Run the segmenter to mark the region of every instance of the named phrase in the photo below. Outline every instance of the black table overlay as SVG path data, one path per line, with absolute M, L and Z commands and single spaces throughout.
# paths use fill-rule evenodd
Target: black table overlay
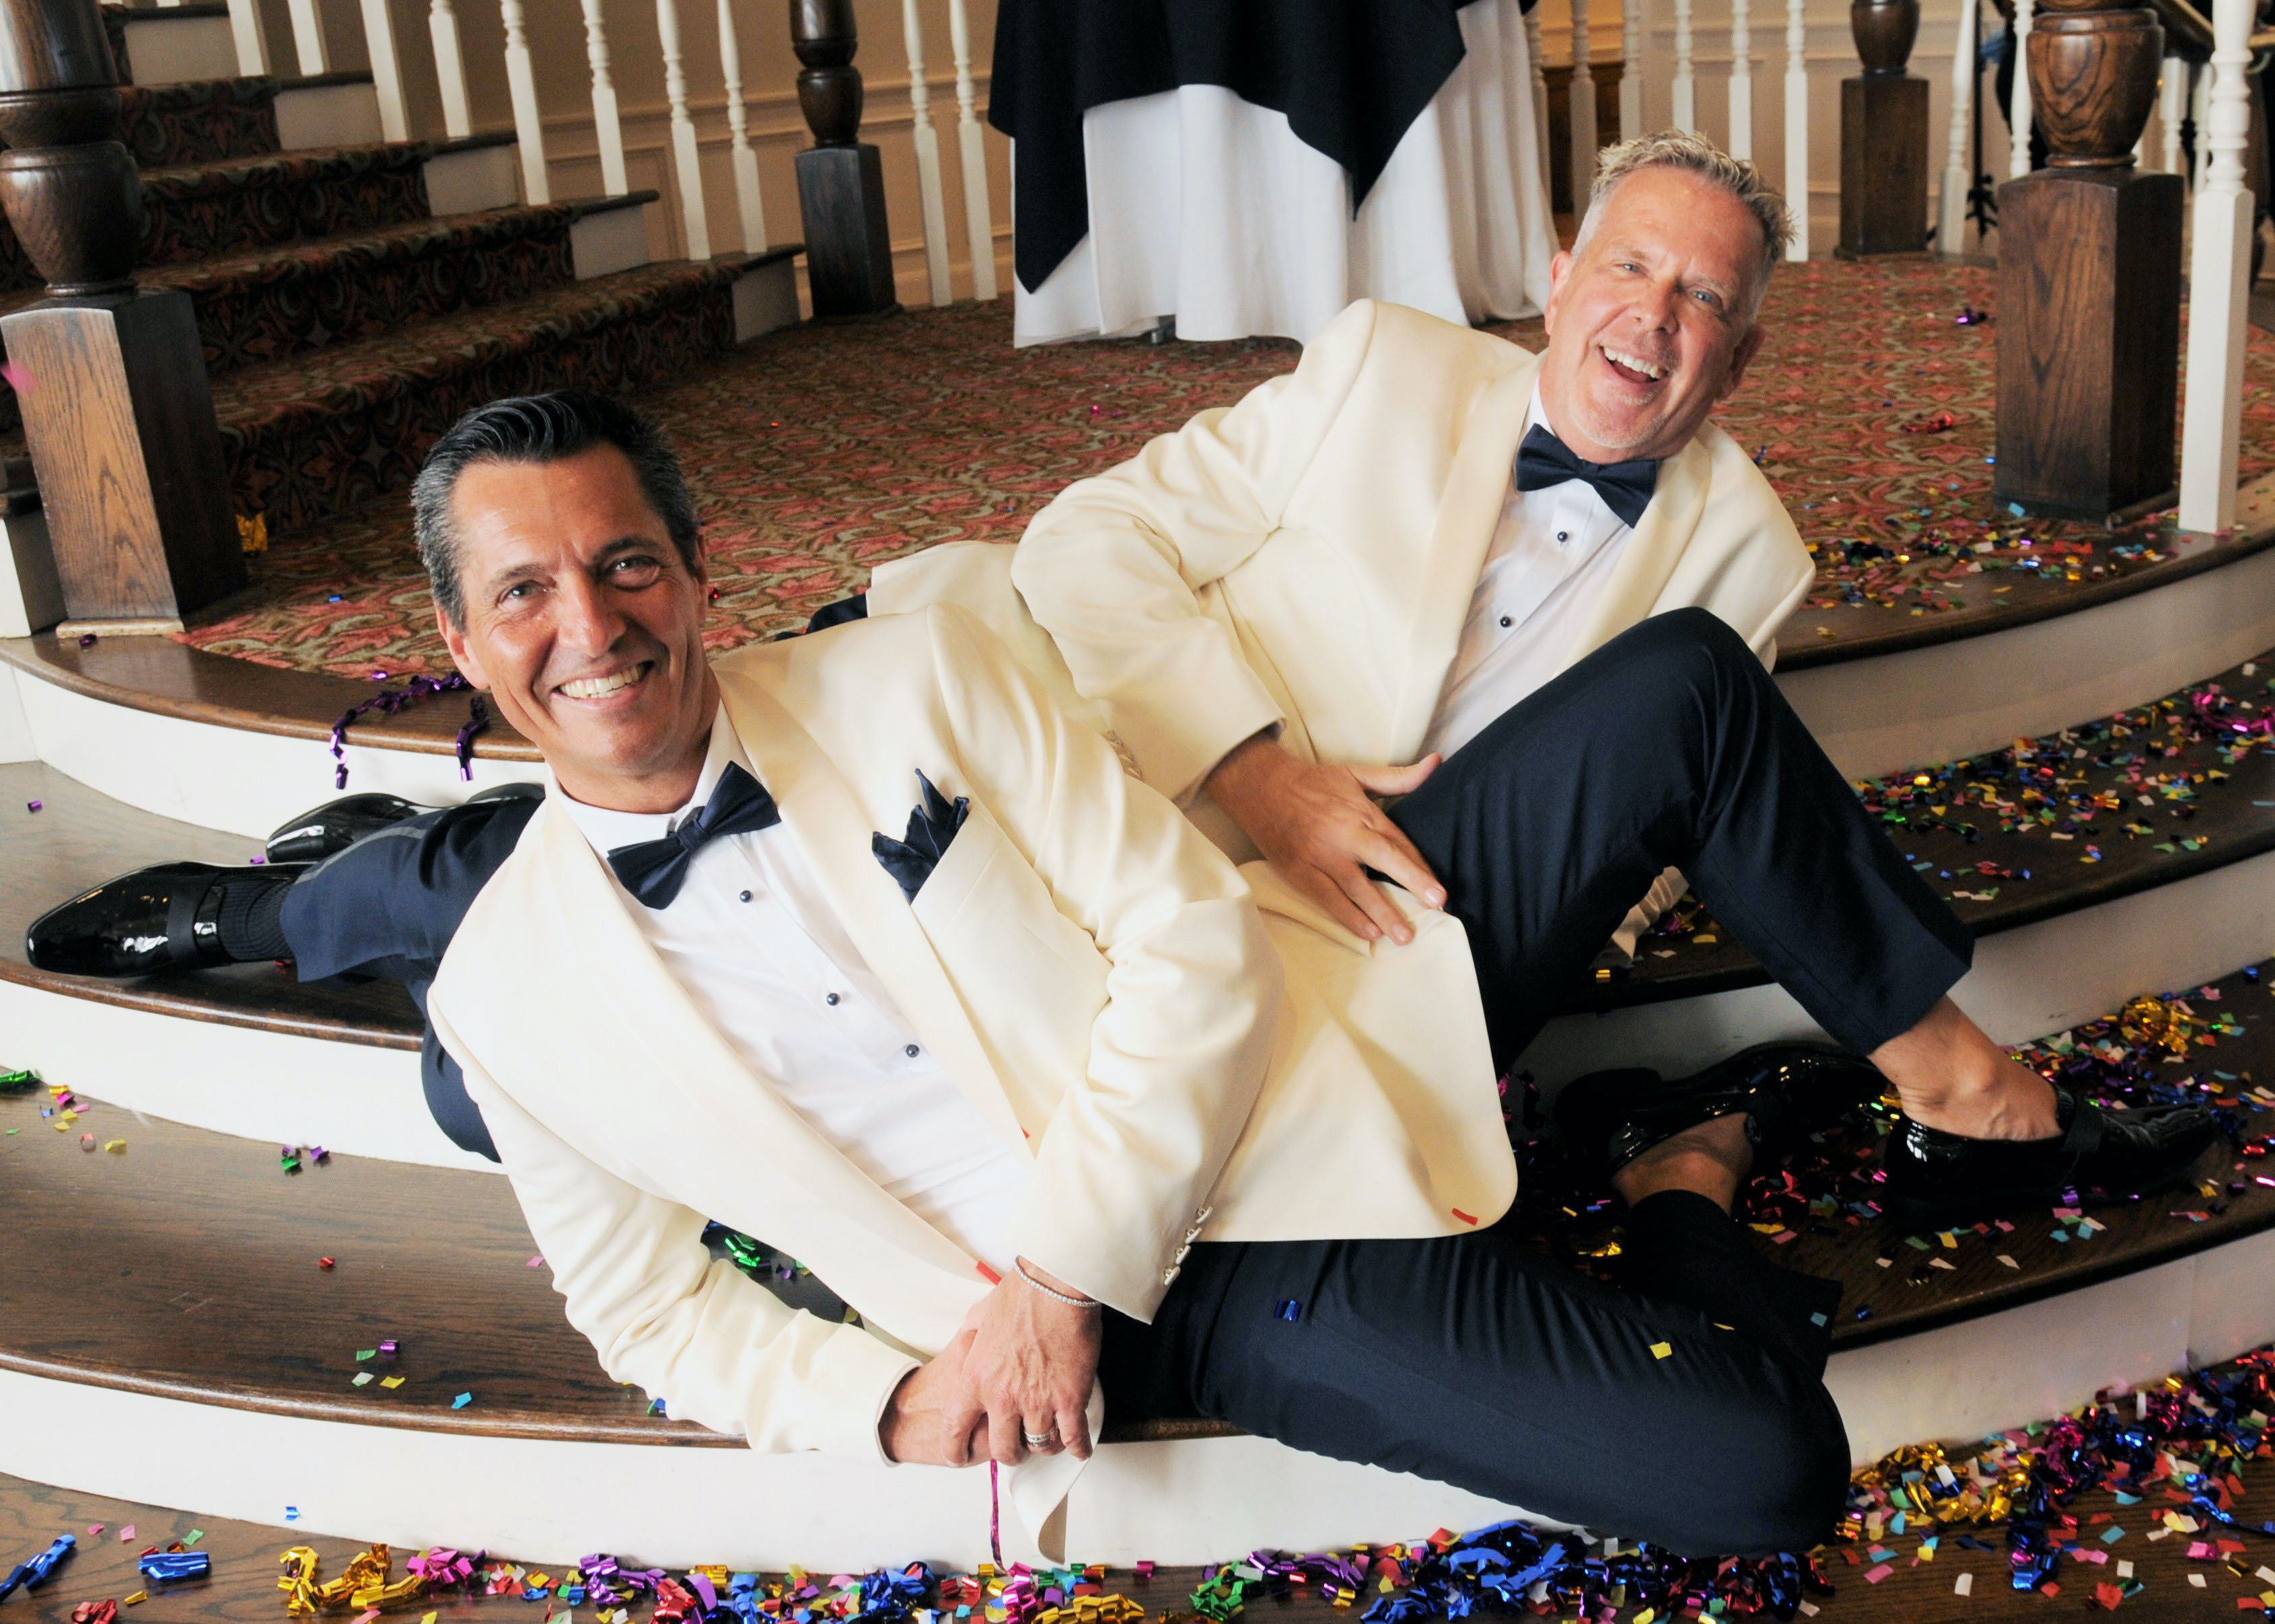
M 1297 138 L 1342 164 L 1350 177 L 1353 210 L 1365 199 L 1402 137 L 1464 57 L 1457 12 L 1468 0 L 999 0 L 988 121 L 1016 141 L 1015 258 L 1021 284 L 1033 293 L 1089 230 L 1082 118 L 1090 108 L 1194 83 L 1224 87 L 1248 102 L 1283 113 Z

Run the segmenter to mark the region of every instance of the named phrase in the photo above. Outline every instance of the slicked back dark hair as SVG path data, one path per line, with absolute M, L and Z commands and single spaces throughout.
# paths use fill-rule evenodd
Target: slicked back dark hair
M 410 494 L 417 544 L 436 601 L 453 627 L 465 628 L 461 546 L 450 510 L 456 485 L 466 468 L 483 462 L 543 465 L 571 457 L 601 444 L 612 445 L 628 458 L 649 507 L 663 522 L 683 563 L 692 573 L 698 565 L 699 529 L 691 496 L 676 456 L 652 424 L 617 400 L 583 390 L 564 390 L 492 402 L 466 412 L 434 444 Z

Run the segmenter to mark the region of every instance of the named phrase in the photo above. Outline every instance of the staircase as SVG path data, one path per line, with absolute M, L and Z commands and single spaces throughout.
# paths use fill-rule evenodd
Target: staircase
M 238 510 L 277 533 L 303 531 L 406 487 L 430 442 L 466 408 L 502 395 L 578 385 L 626 392 L 733 350 L 735 344 L 796 317 L 795 245 L 696 261 L 650 262 L 645 209 L 654 192 L 531 207 L 518 201 L 515 143 L 510 132 L 442 141 L 382 141 L 371 75 L 344 72 L 298 79 L 234 77 L 227 6 L 192 4 L 161 9 L 103 8 L 126 87 L 118 132 L 141 170 L 147 212 L 137 264 L 142 287 L 181 290 L 192 298 Z M 7 455 L 13 510 L 31 505 L 13 382 L 0 386 L 0 454 Z M 0 313 L 39 298 L 39 278 L 5 225 L 0 223 Z
M 0 1432 L 0 1473 L 205 1514 L 353 1537 L 542 1552 L 617 1548 L 658 1561 L 860 1567 L 920 1554 L 970 1565 L 986 1556 L 986 1478 L 753 1454 L 663 1416 L 605 1380 L 560 1313 L 495 1169 L 452 1148 L 430 1124 L 419 1091 L 416 1012 L 393 986 L 304 987 L 268 966 L 139 984 L 80 983 L 33 972 L 19 956 L 21 925 L 72 888 L 166 856 L 243 860 L 266 830 L 330 791 L 330 725 L 368 686 L 217 658 L 161 638 L 0 639 L 0 810 L 11 860 L 0 872 L 0 1064 L 34 1067 L 99 1104 L 58 1136 L 39 1095 L 4 1100 L 6 1222 L 34 1242 L 0 1261 L 0 1404 L 31 1421 Z M 2241 493 L 2250 527 L 2101 589 L 2045 593 L 2009 612 L 1853 627 L 1831 647 L 1798 616 L 1781 681 L 1845 771 L 1874 774 L 1893 835 L 1978 931 L 1977 966 L 1956 995 L 2002 1042 L 2109 1037 L 2092 1023 L 2139 994 L 2178 993 L 2225 1031 L 2156 1077 L 2211 1090 L 2249 1136 L 2274 1128 L 2275 764 L 2264 742 L 2275 660 L 2275 481 Z M 2225 1150 L 2172 1197 L 2092 1212 L 2098 1232 L 2017 1212 L 2013 1227 L 1909 1238 L 1868 1216 L 1798 1217 L 1771 1255 L 1848 1282 L 1830 1379 L 1860 1462 L 1909 1440 L 1971 1437 L 2056 1414 L 2115 1380 L 2143 1381 L 2275 1337 L 2275 1191 Z M 1269 1545 L 1302 1549 L 1486 1522 L 1505 1510 L 1450 1490 L 1202 1426 L 1115 1433 L 1068 1507 L 1067 1550 L 1092 1560 L 1199 1562 Z M 1523 1061 L 1544 1098 L 1576 1072 L 1616 1060 L 1685 1071 L 1750 1041 L 1807 1032 L 1807 1018 L 1711 921 L 1696 918 L 1583 987 Z M 465 701 L 453 695 L 350 729 L 351 786 L 442 802 L 469 792 L 450 752 Z M 531 746 L 501 728 L 477 742 L 470 787 L 533 776 Z M 355 1384 L 358 1351 L 389 1336 L 400 1342 L 399 1389 Z M 1606 1237 L 1542 1210 L 1551 1243 L 1587 1251 Z M 328 1147 L 327 1163 L 279 1171 L 285 1144 Z M 118 1157 L 74 1148 L 83 1131 L 127 1142 Z

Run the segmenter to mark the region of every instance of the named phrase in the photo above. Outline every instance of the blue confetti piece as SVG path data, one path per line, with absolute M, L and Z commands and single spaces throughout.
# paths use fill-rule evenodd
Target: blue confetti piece
M 463 1409 L 472 1403 L 473 1395 L 468 1391 L 456 1396 L 451 1402 L 451 1407 L 454 1410 Z

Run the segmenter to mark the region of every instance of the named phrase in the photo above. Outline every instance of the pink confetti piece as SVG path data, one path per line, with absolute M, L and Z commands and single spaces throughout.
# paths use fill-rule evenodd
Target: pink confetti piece
M 118 1533 L 117 1537 L 120 1542 L 130 1542 L 136 1532 L 136 1526 L 131 1523 L 122 1527 Z
M 4 379 L 11 389 L 19 394 L 29 394 L 36 386 L 29 372 L 16 363 L 11 361 L 0 365 L 0 379 Z
M 1895 1570 L 1891 1564 L 1882 1563 L 1865 1572 L 1864 1577 L 1867 1582 L 1876 1585 L 1893 1575 Z
M 544 1259 L 541 1256 L 533 1256 L 527 1262 L 525 1266 L 532 1269 L 540 1268 L 544 1264 Z

